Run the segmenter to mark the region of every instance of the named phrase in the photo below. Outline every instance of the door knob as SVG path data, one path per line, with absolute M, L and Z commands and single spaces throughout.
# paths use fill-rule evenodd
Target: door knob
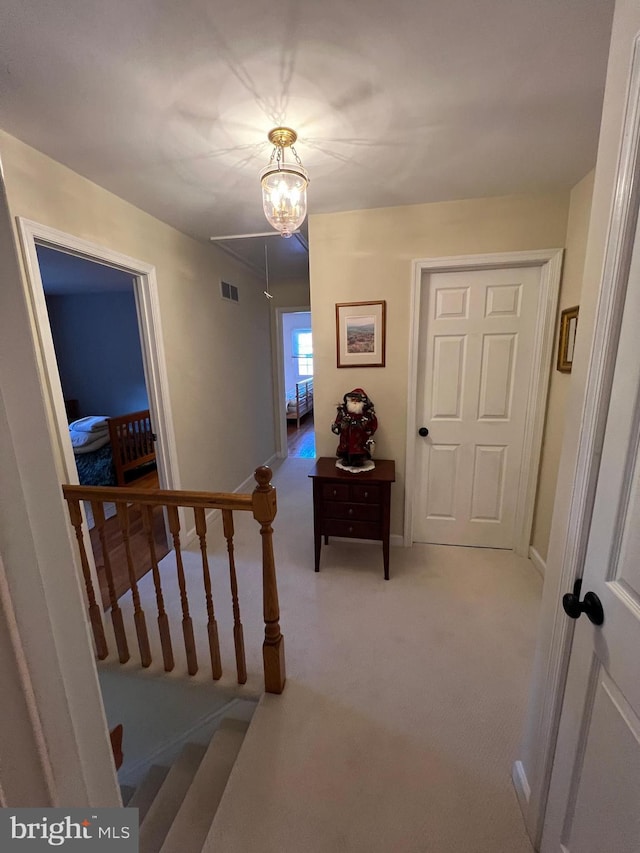
M 426 437 L 429 433 L 429 432 L 428 428 L 424 427 L 420 427 L 418 431 L 418 434 L 423 437 Z
M 582 613 L 585 613 L 591 622 L 596 625 L 602 625 L 604 621 L 604 614 L 602 604 L 599 598 L 595 593 L 590 591 L 585 594 L 584 599 L 580 602 L 580 594 L 583 580 L 579 579 L 575 581 L 573 593 L 566 593 L 563 597 L 562 602 L 565 613 L 572 619 L 578 619 Z

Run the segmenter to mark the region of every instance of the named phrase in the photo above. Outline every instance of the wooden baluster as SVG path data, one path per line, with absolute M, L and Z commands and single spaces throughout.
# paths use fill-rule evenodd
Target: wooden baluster
M 137 458 L 138 453 L 137 448 L 137 437 L 136 422 L 134 419 L 129 426 L 128 453 L 128 461 L 132 461 L 133 459 Z
M 142 506 L 143 524 L 147 537 L 151 561 L 153 579 L 155 588 L 158 614 L 157 618 L 165 671 L 170 672 L 174 667 L 174 661 L 169 623 L 167 614 L 165 610 L 164 600 L 161 585 L 161 579 L 157 560 L 154 535 L 153 507 L 149 505 Z
M 133 442 L 132 451 L 136 458 L 142 455 L 142 449 L 140 446 L 140 420 L 133 421 Z
M 215 616 L 207 551 L 206 534 L 206 523 L 204 507 L 194 508 L 196 531 L 199 539 L 202 558 L 203 576 L 208 617 L 208 631 L 212 676 L 214 680 L 220 679 L 222 672 L 222 668 L 217 625 Z
M 167 507 L 170 531 L 172 535 L 175 554 L 183 618 L 182 623 L 188 671 L 189 675 L 196 675 L 198 667 L 192 620 L 189 613 L 189 609 L 180 542 L 180 525 L 177 506 Z
M 96 646 L 97 657 L 103 661 L 108 655 L 108 648 L 103 626 L 101 610 L 96 601 L 89 563 L 84 543 L 82 528 L 82 517 L 79 499 L 68 499 L 70 519 L 76 534 L 89 607 L 89 614 Z
M 137 435 L 136 422 L 132 421 L 130 428 L 129 443 L 128 447 L 129 455 L 128 461 L 132 461 L 138 457 L 137 440 Z
M 130 457 L 129 453 L 127 428 L 125 424 L 125 426 L 119 426 L 119 439 L 120 455 L 123 465 L 127 464 Z
M 119 606 L 113 579 L 113 575 L 107 543 L 105 525 L 104 506 L 102 502 L 92 501 L 91 504 L 95 525 L 97 529 L 101 545 L 104 568 L 107 582 L 111 611 L 111 617 L 120 663 L 126 663 L 130 658 L 122 612 Z
M 265 637 L 263 645 L 263 657 L 265 688 L 267 692 L 279 694 L 283 691 L 286 678 L 284 648 L 284 640 L 279 623 L 279 606 L 272 537 L 273 531 L 271 524 L 277 512 L 276 490 L 271 484 L 272 470 L 265 466 L 261 466 L 255 470 L 255 479 L 258 484 L 253 493 L 253 516 L 261 525 L 263 569 L 263 609 L 265 625 Z
M 134 607 L 134 620 L 142 667 L 148 667 L 152 660 L 144 611 L 141 607 L 140 600 L 130 544 L 128 507 L 125 501 L 117 501 L 116 504 L 118 517 L 122 534 L 127 562 L 128 572 Z
M 235 563 L 233 538 L 234 534 L 233 515 L 231 510 L 222 510 L 224 535 L 226 540 L 229 560 L 230 579 L 233 607 L 234 625 L 233 629 L 238 683 L 242 684 L 246 683 L 247 678 L 243 628 L 240 618 L 240 614 Z

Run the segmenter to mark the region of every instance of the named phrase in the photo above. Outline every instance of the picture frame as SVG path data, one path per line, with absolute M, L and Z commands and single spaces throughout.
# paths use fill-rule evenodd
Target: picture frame
M 579 311 L 579 305 L 562 310 L 560 318 L 559 343 L 558 347 L 557 370 L 564 373 L 570 373 L 572 368 Z
M 364 302 L 342 303 L 336 304 L 336 332 L 337 368 L 374 367 L 385 367 L 386 331 L 386 301 L 365 301 Z

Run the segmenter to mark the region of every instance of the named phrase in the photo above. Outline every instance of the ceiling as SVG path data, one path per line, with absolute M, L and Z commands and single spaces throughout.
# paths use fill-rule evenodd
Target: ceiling
M 266 231 L 257 175 L 271 153 L 266 133 L 274 126 L 285 123 L 298 131 L 297 151 L 310 174 L 309 211 L 316 213 L 538 191 L 572 186 L 594 166 L 613 5 L 613 0 L 339 0 L 215 3 L 211 0 L 57 0 L 0 0 L 0 123 L 3 129 L 180 230 L 204 241 L 213 236 Z M 269 239 L 271 275 L 297 276 L 307 265 L 299 240 Z M 227 243 L 236 253 L 250 252 L 257 269 L 262 267 L 265 239 Z

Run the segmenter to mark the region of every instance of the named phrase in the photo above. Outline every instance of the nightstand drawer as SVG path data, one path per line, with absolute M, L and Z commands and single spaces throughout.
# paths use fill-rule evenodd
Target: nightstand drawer
M 326 501 L 324 504 L 324 512 L 327 518 L 333 518 L 350 520 L 378 522 L 380 518 L 380 506 L 376 504 L 354 504 L 346 502 L 338 502 Z
M 379 522 L 374 522 L 354 521 L 326 518 L 323 523 L 323 533 L 328 536 L 337 536 L 351 538 L 356 538 L 380 540 L 382 536 Z
M 358 484 L 354 484 L 350 486 L 351 492 L 351 498 L 354 502 L 373 503 L 380 503 L 380 488 L 378 485 Z
M 322 496 L 324 501 L 345 501 L 349 500 L 349 484 L 333 483 L 326 483 L 322 485 Z

